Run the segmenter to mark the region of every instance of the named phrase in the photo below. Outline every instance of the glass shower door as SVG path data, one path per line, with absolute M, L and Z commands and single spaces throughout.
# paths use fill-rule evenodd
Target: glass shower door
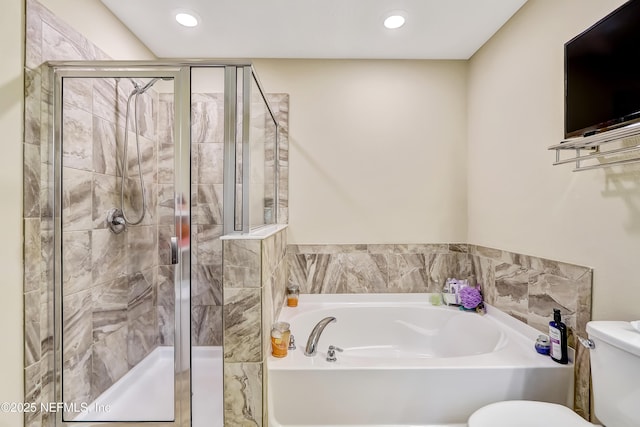
M 143 421 L 169 425 L 189 425 L 190 356 L 189 352 L 190 296 L 190 210 L 188 138 L 185 143 L 175 116 L 180 114 L 180 71 L 136 72 L 74 71 L 56 71 L 54 158 L 57 188 L 53 205 L 57 253 L 56 292 L 56 363 L 60 378 L 58 422 Z

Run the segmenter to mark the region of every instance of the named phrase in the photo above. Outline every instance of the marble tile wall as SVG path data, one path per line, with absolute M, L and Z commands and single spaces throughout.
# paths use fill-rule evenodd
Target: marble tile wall
M 61 214 L 61 267 L 63 337 L 62 357 L 65 401 L 90 402 L 148 354 L 157 345 L 158 325 L 156 305 L 158 277 L 166 277 L 158 271 L 164 258 L 158 244 L 159 220 L 156 207 L 158 199 L 157 122 L 158 96 L 152 90 L 141 96 L 138 103 L 142 168 L 147 189 L 148 212 L 141 224 L 119 235 L 112 234 L 104 225 L 105 210 L 119 205 L 120 165 L 116 160 L 116 150 L 121 151 L 124 138 L 126 99 L 133 86 L 128 80 L 67 78 L 64 83 L 63 116 Z M 44 60 L 104 60 L 110 58 L 36 1 L 27 0 L 26 14 L 24 171 L 25 275 L 25 391 L 28 402 L 55 402 L 53 378 L 53 282 L 53 153 L 50 147 L 51 82 Z M 130 216 L 138 217 L 140 193 L 136 178 L 126 182 L 133 197 L 124 200 Z M 25 426 L 53 426 L 55 413 L 25 413 Z M 136 175 L 135 138 L 129 133 L 129 170 L 132 177 Z
M 194 259 L 192 270 L 192 345 L 223 345 L 224 365 L 224 409 L 225 425 L 266 425 L 266 379 L 263 359 L 268 352 L 270 327 L 282 304 L 286 282 L 286 231 L 281 231 L 263 240 L 222 240 L 223 178 L 223 94 L 201 93 L 192 95 L 192 210 L 193 214 L 192 255 Z M 278 146 L 279 153 L 278 164 L 279 189 L 278 194 L 278 223 L 288 223 L 288 120 L 289 98 L 288 94 L 265 94 L 279 125 Z M 272 146 L 266 153 L 267 159 L 275 157 Z
M 192 339 L 193 345 L 222 345 L 222 242 L 220 238 L 223 232 L 222 221 L 223 198 L 224 106 L 224 93 L 193 93 L 192 98 L 192 251 Z M 288 94 L 266 94 L 281 129 L 279 147 L 280 152 L 279 175 L 281 186 L 279 202 L 279 214 L 287 221 L 288 211 L 288 190 Z M 169 122 L 169 130 L 173 125 L 173 116 L 167 113 L 173 110 L 173 96 L 169 94 L 160 94 L 160 116 Z M 160 157 L 167 156 L 166 152 L 172 149 L 172 136 L 170 132 L 167 136 L 160 135 Z M 171 343 L 172 326 L 167 322 L 161 322 L 166 327 L 160 338 L 163 343 Z M 163 313 L 171 312 L 172 306 L 160 304 L 159 310 Z M 273 147 L 271 147 L 269 156 L 273 157 Z
M 223 276 L 224 288 L 224 315 L 225 323 L 224 334 L 225 380 L 229 382 L 229 388 L 225 383 L 225 418 L 228 425 L 262 424 L 261 413 L 256 408 L 267 409 L 262 404 L 262 390 L 256 386 L 267 383 L 262 381 L 263 372 L 262 365 L 266 352 L 270 350 L 270 341 L 263 338 L 269 336 L 270 327 L 282 304 L 286 282 L 286 265 L 284 261 L 286 250 L 286 231 L 281 231 L 263 240 L 225 240 Z M 278 182 L 278 223 L 288 223 L 288 126 L 289 94 L 265 94 L 278 124 L 278 156 L 277 160 Z M 248 396 L 244 393 L 235 394 L 231 393 L 238 381 L 254 381 L 244 376 L 233 376 L 235 372 L 247 371 L 260 372 L 260 383 L 252 383 L 253 396 Z M 261 109 L 252 118 L 252 128 L 265 132 L 265 140 L 273 142 L 272 128 L 264 124 L 268 118 Z M 268 144 L 264 149 L 266 168 L 272 166 L 275 159 L 275 146 Z M 251 369 L 249 364 L 259 364 L 260 368 Z M 267 207 L 270 201 L 265 201 Z M 242 414 L 252 414 L 246 417 Z
M 192 143 L 191 148 L 192 167 L 191 180 L 191 224 L 190 228 L 191 248 L 191 282 L 192 304 L 191 337 L 193 346 L 222 346 L 222 242 L 220 238 L 223 232 L 222 219 L 223 197 L 224 100 L 223 93 L 192 93 L 191 132 Z M 173 345 L 173 321 L 164 321 L 165 316 L 171 316 L 174 309 L 173 284 L 168 281 L 159 310 L 162 325 L 160 339 L 162 344 Z M 162 93 L 159 99 L 161 120 L 167 123 L 167 129 L 173 129 L 174 119 L 172 112 L 174 107 L 174 95 Z M 162 158 L 172 159 L 173 147 L 173 132 L 167 132 L 160 135 L 160 154 Z M 160 172 L 173 181 L 172 167 Z M 167 186 L 166 191 L 173 194 L 173 187 Z
M 447 277 L 452 277 L 456 274 L 471 275 L 471 265 L 466 255 L 449 250 L 449 244 L 407 245 L 378 245 L 355 244 L 351 245 L 289 245 L 288 254 L 290 266 L 290 276 L 289 281 L 300 286 L 301 293 L 358 293 L 427 292 L 436 292 Z
M 63 87 L 62 191 L 62 281 L 63 357 L 64 371 L 63 392 L 67 400 L 79 403 L 91 402 L 149 354 L 158 344 L 157 286 L 159 263 L 168 263 L 159 256 L 158 231 L 160 226 L 172 226 L 174 217 L 158 217 L 158 200 L 164 206 L 173 202 L 172 191 L 169 200 L 157 190 L 168 184 L 158 182 L 157 131 L 158 94 L 152 89 L 138 97 L 139 145 L 133 132 L 133 114 L 126 125 L 125 112 L 129 93 L 133 90 L 133 83 L 126 79 L 65 78 Z M 141 166 L 146 189 L 146 214 L 140 225 L 128 227 L 127 232 L 115 235 L 108 229 L 105 222 L 106 211 L 120 205 L 121 168 L 124 143 L 128 143 L 128 160 L 126 164 L 130 178 L 125 182 L 125 210 L 130 220 L 137 221 L 143 211 L 136 153 L 138 144 L 141 152 Z
M 485 299 L 494 306 L 544 333 L 548 333 L 548 323 L 553 317 L 553 308 L 559 308 L 569 329 L 568 344 L 576 350 L 575 363 L 575 383 L 574 410 L 588 421 L 591 417 L 590 364 L 588 351 L 576 343 L 575 334 L 586 337 L 586 324 L 591 318 L 591 312 L 593 272 L 590 268 L 537 257 L 474 245 L 467 245 L 468 251 L 473 261 L 474 271 L 480 282 L 488 284 L 484 289 Z
M 440 292 L 447 277 L 466 278 L 472 276 L 481 284 L 485 298 L 488 303 L 543 332 L 548 334 L 548 323 L 552 318 L 552 308 L 559 308 L 571 332 L 568 344 L 577 349 L 574 410 L 589 420 L 589 357 L 580 346 L 573 345 L 574 333 L 585 336 L 586 323 L 591 317 L 591 300 L 592 270 L 586 267 L 469 244 L 399 244 L 379 245 L 355 244 L 350 245 L 289 245 L 287 251 L 289 270 L 288 282 L 299 285 L 302 293 L 365 293 Z
M 66 292 L 65 315 L 69 337 L 63 375 L 80 379 L 68 392 L 83 400 L 103 389 L 107 383 L 86 381 L 91 377 L 116 379 L 130 367 L 129 361 L 140 359 L 154 345 L 172 345 L 174 301 L 174 267 L 167 264 L 168 249 L 161 244 L 168 235 L 166 221 L 173 221 L 173 170 L 170 166 L 173 147 L 169 94 L 161 94 L 151 102 L 143 102 L 141 116 L 158 115 L 157 123 L 166 123 L 167 127 L 157 128 L 146 122 L 141 123 L 144 172 L 153 209 L 140 228 L 121 236 L 111 236 L 103 225 L 101 211 L 118 197 L 113 178 L 120 166 L 115 161 L 116 141 L 123 137 L 125 81 L 97 81 L 76 79 L 65 87 L 65 126 L 72 130 L 73 138 L 67 138 L 64 151 L 65 203 L 63 217 L 66 232 L 63 236 Z M 49 141 L 52 92 L 45 60 L 110 60 L 107 55 L 35 0 L 26 0 L 25 102 L 24 159 L 24 217 L 25 249 L 24 286 L 25 318 L 25 396 L 28 402 L 54 401 L 53 276 L 53 154 Z M 193 132 L 194 136 L 191 242 L 194 264 L 192 272 L 194 299 L 192 333 L 196 345 L 218 345 L 222 343 L 222 244 L 220 240 L 222 185 L 220 156 L 221 140 L 220 95 L 196 94 L 194 98 Z M 281 189 L 278 206 L 281 223 L 288 217 L 288 95 L 269 95 L 280 126 L 279 175 Z M 25 413 L 25 426 L 52 426 L 54 419 L 53 413 Z M 148 244 L 158 249 L 152 257 L 138 256 Z M 131 261 L 121 274 L 115 272 L 116 265 L 128 257 Z M 244 392 L 243 387 L 231 401 L 238 402 Z M 240 366 L 240 372 L 251 372 L 252 366 Z M 124 339 L 136 345 L 122 347 Z M 154 336 L 150 333 L 153 328 L 160 332 Z M 150 230 L 157 226 L 157 235 Z
M 43 63 L 49 60 L 91 60 L 108 59 L 105 54 L 35 1 L 26 0 L 25 103 L 23 146 L 24 154 L 24 193 L 23 204 L 25 239 L 24 246 L 25 366 L 25 397 L 27 402 L 54 402 L 53 351 L 53 221 L 52 196 L 53 174 L 49 135 L 51 100 L 51 87 L 47 70 Z M 64 315 L 71 345 L 77 346 L 77 352 L 67 345 L 63 369 L 66 376 L 83 378 L 86 382 L 75 382 L 76 386 L 70 392 L 80 399 L 91 394 L 91 381 L 93 352 L 88 350 L 93 346 L 93 292 L 89 282 L 94 272 L 87 266 L 91 263 L 92 205 L 93 168 L 94 155 L 99 162 L 99 149 L 94 153 L 93 144 L 80 144 L 90 138 L 93 131 L 99 132 L 100 126 L 93 123 L 93 82 L 78 82 L 77 88 L 82 83 L 86 84 L 84 95 L 70 89 L 66 101 L 69 110 L 65 120 L 71 132 L 65 143 L 64 164 L 66 180 L 76 186 L 76 192 L 67 191 L 64 195 L 66 209 L 63 216 L 68 232 L 63 238 L 66 248 L 66 281 L 69 294 L 65 302 L 66 309 Z M 25 413 L 25 426 L 52 426 L 55 414 L 38 412 Z M 84 215 L 78 215 L 68 209 L 76 205 Z M 72 254 L 78 254 L 78 259 L 70 259 Z M 79 307 L 75 313 L 69 309 Z
M 270 328 L 283 305 L 288 265 L 286 261 L 286 228 L 263 240 L 224 240 L 223 248 L 224 254 L 223 280 L 224 284 L 224 375 L 225 425 L 266 426 L 266 396 L 267 372 L 264 362 L 270 351 Z

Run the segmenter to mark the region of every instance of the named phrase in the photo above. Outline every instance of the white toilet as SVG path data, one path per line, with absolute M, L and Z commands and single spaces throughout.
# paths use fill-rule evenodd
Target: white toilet
M 587 333 L 595 345 L 590 354 L 595 412 L 596 417 L 608 427 L 640 427 L 640 331 L 633 328 L 629 322 L 613 321 L 592 321 L 587 324 Z M 595 427 L 567 407 L 552 403 L 516 400 L 500 402 L 484 406 L 472 414 L 468 421 L 468 427 Z

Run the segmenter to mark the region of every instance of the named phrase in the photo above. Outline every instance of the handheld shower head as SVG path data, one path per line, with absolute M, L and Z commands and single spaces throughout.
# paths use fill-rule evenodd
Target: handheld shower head
M 153 78 L 147 83 L 143 86 L 141 87 L 137 85 L 136 85 L 134 90 L 139 94 L 143 94 L 144 93 L 152 87 L 159 79 L 157 78 Z
M 142 86 L 133 78 L 129 78 L 134 88 L 129 95 L 127 100 L 125 120 L 125 128 L 123 149 L 120 200 L 120 207 L 119 211 L 122 215 L 121 219 L 123 222 L 116 224 L 111 221 L 114 225 L 119 227 L 125 225 L 137 225 L 141 223 L 145 217 L 146 213 L 146 193 L 142 168 L 141 153 L 139 140 L 138 121 L 138 96 L 149 90 L 160 78 L 151 78 L 147 83 Z M 142 212 L 137 220 L 130 220 L 127 216 L 125 210 L 125 184 L 128 173 L 128 144 L 129 130 L 129 119 L 130 105 L 133 98 L 135 104 L 133 105 L 134 117 L 133 122 L 137 154 L 138 174 L 140 182 L 140 189 L 142 201 Z M 173 79 L 164 77 L 163 80 L 171 80 Z
M 147 82 L 147 83 L 142 86 L 136 81 L 134 79 L 130 78 L 129 79 L 132 83 L 134 87 L 133 91 L 132 91 L 131 95 L 142 94 L 146 92 L 148 90 L 159 80 L 173 80 L 170 78 L 165 77 L 161 78 L 153 78 Z

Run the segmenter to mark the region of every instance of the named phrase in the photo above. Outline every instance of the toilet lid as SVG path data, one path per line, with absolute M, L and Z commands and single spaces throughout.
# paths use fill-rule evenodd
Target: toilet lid
M 472 414 L 468 421 L 468 427 L 560 427 L 595 427 L 595 425 L 588 422 L 567 407 L 553 403 L 530 401 L 505 401 L 487 405 L 479 409 Z

